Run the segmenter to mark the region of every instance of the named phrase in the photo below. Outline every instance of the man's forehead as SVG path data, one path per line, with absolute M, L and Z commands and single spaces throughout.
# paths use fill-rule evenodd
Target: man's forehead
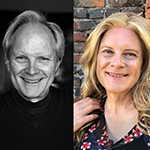
M 13 50 L 14 48 L 16 52 L 23 50 L 23 52 L 26 48 L 26 53 L 28 48 L 29 52 L 31 49 L 34 49 L 35 52 L 39 52 L 37 51 L 40 50 L 40 53 L 46 53 L 47 51 L 48 55 L 50 53 L 54 53 L 56 46 L 55 41 L 51 32 L 46 26 L 42 25 L 35 25 L 35 26 L 28 24 L 24 24 L 18 29 L 14 35 L 13 41 L 14 39 L 13 46 Z
M 55 42 L 54 37 L 51 31 L 48 27 L 43 24 L 39 23 L 34 24 L 30 23 L 27 23 L 23 25 L 18 28 L 14 34 L 15 38 L 18 38 L 16 39 L 23 37 L 32 37 L 33 35 L 37 35 L 44 38 L 49 40 L 50 41 Z

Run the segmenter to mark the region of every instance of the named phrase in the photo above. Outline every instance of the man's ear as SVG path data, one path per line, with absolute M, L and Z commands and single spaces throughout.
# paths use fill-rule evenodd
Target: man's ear
M 55 77 L 61 74 L 62 72 L 60 66 L 60 62 L 57 62 L 55 69 Z
M 5 65 L 6 65 L 8 71 L 10 71 L 10 63 L 8 59 L 6 57 L 5 61 Z

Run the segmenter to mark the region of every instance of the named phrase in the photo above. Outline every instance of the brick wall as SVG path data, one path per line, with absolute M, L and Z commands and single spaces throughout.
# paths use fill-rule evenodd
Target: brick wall
M 84 51 L 84 44 L 88 36 L 93 30 L 97 24 L 101 22 L 101 20 L 105 18 L 115 12 L 123 12 L 128 11 L 133 12 L 139 14 L 144 17 L 150 22 L 150 0 L 74 0 L 74 72 L 73 70 L 74 78 L 74 97 L 76 101 L 79 97 L 80 99 L 80 88 L 84 76 L 80 66 L 79 64 L 79 60 L 82 55 Z

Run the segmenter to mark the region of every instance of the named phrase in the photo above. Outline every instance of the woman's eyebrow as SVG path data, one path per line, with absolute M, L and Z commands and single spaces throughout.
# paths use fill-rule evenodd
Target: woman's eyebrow
M 113 49 L 111 46 L 107 46 L 103 45 L 105 46 L 100 46 L 100 49 L 106 48 L 109 49 Z
M 132 51 L 137 53 L 138 55 L 139 53 L 139 51 L 135 49 L 125 49 L 125 51 Z

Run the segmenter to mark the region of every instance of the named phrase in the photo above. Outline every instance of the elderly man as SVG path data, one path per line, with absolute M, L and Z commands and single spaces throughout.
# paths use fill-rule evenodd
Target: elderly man
M 6 32 L 3 42 L 3 47 L 5 55 L 5 60 L 10 76 L 14 88 L 0 96 L 0 136 L 1 134 L 0 143 L 0 149 L 9 150 L 53 150 L 61 149 L 70 150 L 72 147 L 72 92 L 63 89 L 59 89 L 52 86 L 55 76 L 57 75 L 58 69 L 63 57 L 65 44 L 63 33 L 58 25 L 47 21 L 43 15 L 34 11 L 28 10 L 17 16 Z

